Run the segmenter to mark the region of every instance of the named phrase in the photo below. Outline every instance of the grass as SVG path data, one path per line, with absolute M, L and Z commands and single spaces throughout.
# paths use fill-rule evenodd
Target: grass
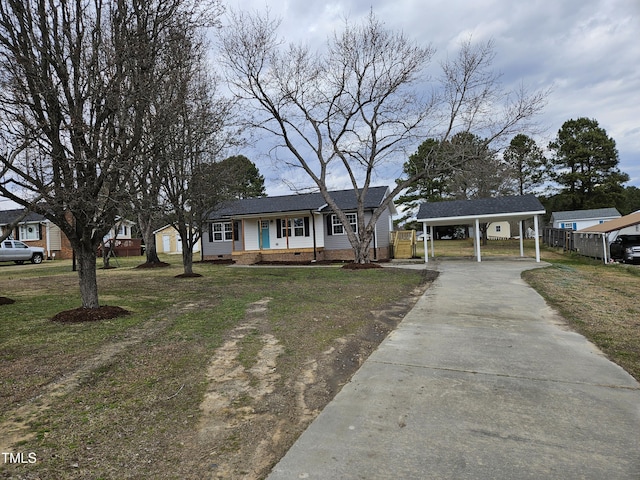
M 396 269 L 346 270 L 336 267 L 296 268 L 232 268 L 210 264 L 194 265 L 201 278 L 175 279 L 182 270 L 178 259 L 171 257 L 172 266 L 162 269 L 135 269 L 141 258 L 119 259 L 120 268 L 97 271 L 101 303 L 124 307 L 133 314 L 108 321 L 79 324 L 60 324 L 49 320 L 56 312 L 80 306 L 76 273 L 71 272 L 70 262 L 56 261 L 41 266 L 0 264 L 0 295 L 16 299 L 16 304 L 0 306 L 0 428 L 12 421 L 25 421 L 31 434 L 18 443 L 16 451 L 37 452 L 38 463 L 22 467 L 0 464 L 0 477 L 29 474 L 34 478 L 121 478 L 124 471 L 131 478 L 202 478 L 209 452 L 191 452 L 200 416 L 199 407 L 208 386 L 206 375 L 209 360 L 226 339 L 230 331 L 243 322 L 249 305 L 268 296 L 267 323 L 258 325 L 239 341 L 238 360 L 245 369 L 254 364 L 263 345 L 260 334 L 264 331 L 276 336 L 284 351 L 277 359 L 281 385 L 297 374 L 304 363 L 326 349 L 335 339 L 357 331 L 371 319 L 371 312 L 409 294 L 422 280 L 420 272 Z M 52 385 L 65 380 L 82 365 L 87 365 L 70 394 L 51 395 Z M 233 431 L 226 446 L 229 451 L 237 451 Z M 234 406 L 244 406 L 250 400 L 239 398 Z
M 134 270 L 140 259 L 120 259 L 120 268 L 98 271 L 101 302 L 124 307 L 133 312 L 131 316 L 90 324 L 57 324 L 49 320 L 56 312 L 80 305 L 76 274 L 70 271 L 70 263 L 58 261 L 40 266 L 0 266 L 0 295 L 16 299 L 16 304 L 0 306 L 0 422 L 25 421 L 33 436 L 20 441 L 14 451 L 37 452 L 38 464 L 15 467 L 0 464 L 0 477 L 30 473 L 23 478 L 122 478 L 122 472 L 128 472 L 129 478 L 197 478 L 204 473 L 209 475 L 210 453 L 192 449 L 200 417 L 199 406 L 209 385 L 205 374 L 209 359 L 228 337 L 230 331 L 243 322 L 249 305 L 268 297 L 267 322 L 254 325 L 238 343 L 238 360 L 245 369 L 255 363 L 266 332 L 276 337 L 283 348 L 277 367 L 280 388 L 300 371 L 300 366 L 327 349 L 336 339 L 357 331 L 371 320 L 370 312 L 406 295 L 421 282 L 418 272 L 384 269 L 351 271 L 333 267 L 299 268 L 234 268 L 198 263 L 195 268 L 203 278 L 179 279 L 173 277 L 182 272 L 178 261 L 173 257 L 174 266 L 156 270 Z M 522 276 L 554 306 L 574 328 L 599 346 L 612 359 L 640 380 L 640 305 L 636 297 L 640 287 L 640 268 L 601 263 L 554 249 L 541 248 L 541 257 L 552 266 L 525 272 Z M 113 345 L 123 347 L 81 374 L 72 394 L 44 398 L 50 386 Z M 442 257 L 472 257 L 472 241 L 442 241 L 436 243 L 436 255 Z M 494 241 L 482 249 L 482 256 L 519 256 L 519 242 Z M 234 429 L 218 452 L 223 455 L 242 451 L 242 437 Z M 238 396 L 233 407 L 250 407 L 251 398 Z M 535 256 L 531 240 L 525 243 L 525 256 Z
M 595 344 L 612 360 L 624 368 L 639 381 L 640 379 L 640 304 L 638 298 L 640 287 L 640 268 L 617 265 L 606 265 L 576 256 L 567 255 L 558 259 L 555 252 L 552 258 L 547 259 L 553 263 L 551 267 L 523 272 L 523 278 L 560 312 L 574 330 L 582 334 Z

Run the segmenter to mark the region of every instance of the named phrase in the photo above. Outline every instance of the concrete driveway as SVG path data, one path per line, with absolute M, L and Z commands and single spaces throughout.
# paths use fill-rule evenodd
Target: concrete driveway
M 314 421 L 270 474 L 269 480 L 308 478 L 315 479 L 640 479 L 640 385 L 622 369 L 605 358 L 597 348 L 580 335 L 569 330 L 559 316 L 519 277 L 523 270 L 541 266 L 529 260 L 472 262 L 451 260 L 428 264 L 442 273 L 399 326 L 368 359 L 352 379 Z

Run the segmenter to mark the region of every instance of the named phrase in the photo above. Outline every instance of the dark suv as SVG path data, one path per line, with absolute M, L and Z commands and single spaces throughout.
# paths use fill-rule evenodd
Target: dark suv
M 610 246 L 610 255 L 612 259 L 626 263 L 633 263 L 640 262 L 640 235 L 619 235 L 615 241 Z

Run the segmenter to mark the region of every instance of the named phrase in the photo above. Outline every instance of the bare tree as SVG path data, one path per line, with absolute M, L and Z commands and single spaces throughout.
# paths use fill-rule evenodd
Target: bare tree
M 222 150 L 234 143 L 235 135 L 227 128 L 234 113 L 233 103 L 219 95 L 217 79 L 207 69 L 207 45 L 202 34 L 196 30 L 184 29 L 173 33 L 175 52 L 165 59 L 170 68 L 160 81 L 163 93 L 158 99 L 157 111 L 162 120 L 157 123 L 159 133 L 154 140 L 155 159 L 162 167 L 160 187 L 160 197 L 165 209 L 164 216 L 179 233 L 182 244 L 182 255 L 184 275 L 193 276 L 192 254 L 194 246 L 199 240 L 207 214 L 217 206 L 223 197 L 223 190 L 218 187 L 217 179 L 208 174 L 213 171 L 204 167 L 221 159 Z
M 83 308 L 99 308 L 96 274 L 96 249 L 102 238 L 114 224 L 120 203 L 126 200 L 123 185 L 133 169 L 135 156 L 143 130 L 144 119 L 149 110 L 149 92 L 153 86 L 155 65 L 165 31 L 182 7 L 181 0 L 3 0 L 0 4 L 0 118 L 3 128 L 3 152 L 19 151 L 19 156 L 4 155 L 0 159 L 7 171 L 0 183 L 0 191 L 3 195 L 44 215 L 61 229 L 70 241 L 78 261 L 80 290 Z M 39 195 L 42 201 L 32 204 L 33 198 Z
M 237 96 L 247 101 L 248 108 L 253 107 L 251 124 L 266 131 L 279 140 L 276 155 L 287 164 L 303 170 L 315 184 L 344 227 L 358 263 L 367 263 L 376 221 L 397 194 L 417 180 L 435 174 L 452 166 L 442 164 L 442 156 L 434 152 L 426 157 L 424 165 L 409 177 L 403 178 L 365 224 L 364 201 L 371 183 L 386 162 L 395 162 L 418 138 L 435 137 L 442 143 L 457 132 L 477 130 L 490 143 L 512 134 L 516 126 L 538 113 L 544 102 L 545 94 L 528 95 L 523 89 L 510 96 L 501 91 L 497 78 L 489 68 L 492 58 L 492 44 L 474 48 L 470 42 L 463 44 L 458 57 L 443 64 L 443 76 L 436 95 L 422 98 L 417 87 L 429 80 L 424 71 L 435 53 L 432 48 L 418 46 L 401 33 L 387 30 L 372 14 L 360 25 L 346 24 L 344 30 L 330 39 L 326 51 L 314 54 L 303 45 L 284 46 L 276 34 L 278 22 L 256 15 L 237 13 L 231 15 L 231 24 L 220 38 L 220 44 L 231 87 Z M 339 208 L 329 192 L 330 177 L 340 175 L 349 178 L 358 202 L 357 229 L 351 227 L 344 212 Z

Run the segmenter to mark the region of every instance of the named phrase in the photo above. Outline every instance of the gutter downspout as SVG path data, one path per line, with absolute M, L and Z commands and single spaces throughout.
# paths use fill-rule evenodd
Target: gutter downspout
M 373 244 L 374 250 L 374 260 L 377 260 L 377 221 L 374 225 L 374 235 L 373 240 L 374 246 Z M 373 214 L 373 209 L 371 212 L 372 216 Z
M 316 235 L 316 231 L 315 216 L 313 210 L 310 210 L 311 219 L 312 223 L 313 241 L 313 262 L 317 262 L 317 252 Z
M 50 222 L 46 222 L 45 229 L 46 236 L 46 240 L 47 258 L 50 259 L 51 258 L 50 241 Z

